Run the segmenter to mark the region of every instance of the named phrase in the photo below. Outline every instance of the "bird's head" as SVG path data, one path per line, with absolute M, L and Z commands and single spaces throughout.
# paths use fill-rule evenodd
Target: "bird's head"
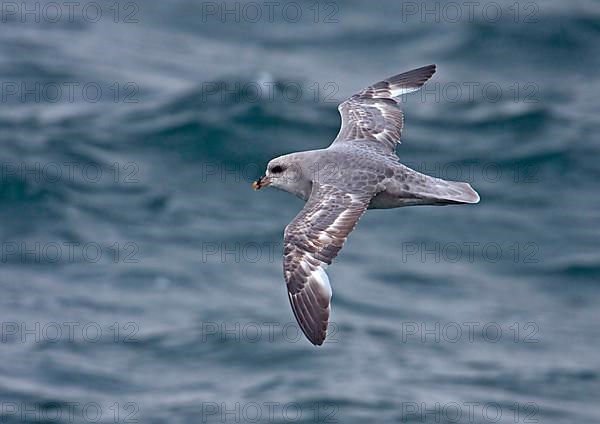
M 269 185 L 284 190 L 302 197 L 310 193 L 311 182 L 306 178 L 304 178 L 300 154 L 296 153 L 275 158 L 268 163 L 265 175 L 260 178 L 251 185 L 256 191 Z
M 294 181 L 298 179 L 299 170 L 290 155 L 286 155 L 274 159 L 269 162 L 264 176 L 261 177 L 256 181 L 252 185 L 255 190 L 259 190 L 264 187 L 271 185 L 278 188 L 284 189 L 289 186 L 294 184 Z

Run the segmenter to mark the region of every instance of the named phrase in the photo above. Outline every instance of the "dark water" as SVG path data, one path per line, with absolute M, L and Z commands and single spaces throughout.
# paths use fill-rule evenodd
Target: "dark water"
M 600 388 L 600 298 L 599 95 L 600 6 L 595 2 L 404 3 L 399 1 L 225 4 L 181 1 L 77 4 L 71 12 L 64 3 L 2 3 L 0 34 L 0 74 L 3 86 L 0 110 L 0 226 L 2 245 L 0 271 L 0 422 L 52 422 L 186 423 L 195 422 L 437 422 L 598 423 Z M 440 69 L 425 91 L 405 99 L 406 127 L 399 155 L 404 163 L 432 175 L 471 182 L 483 200 L 476 206 L 369 211 L 329 271 L 334 290 L 331 332 L 328 342 L 318 349 L 299 336 L 286 296 L 280 262 L 282 231 L 303 203 L 276 189 L 253 193 L 248 186 L 274 155 L 327 146 L 338 130 L 337 101 L 382 77 L 434 62 Z

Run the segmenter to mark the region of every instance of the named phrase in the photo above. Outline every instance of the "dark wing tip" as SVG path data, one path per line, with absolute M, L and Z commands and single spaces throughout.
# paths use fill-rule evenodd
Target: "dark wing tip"
M 430 64 L 419 68 L 414 69 L 405 73 L 404 75 L 413 75 L 417 78 L 421 77 L 424 78 L 429 79 L 436 72 L 437 68 L 438 67 L 434 64 Z
M 396 75 L 392 77 L 387 80 L 388 83 L 393 86 L 408 87 L 420 87 L 431 78 L 437 69 L 436 64 L 432 64 L 426 66 L 420 67 L 404 73 Z
M 322 345 L 326 337 L 329 314 L 329 307 L 323 309 L 315 302 L 311 302 L 303 292 L 299 292 L 294 295 L 288 293 L 289 300 L 295 317 L 303 333 L 312 344 L 318 346 Z
M 421 68 L 423 72 L 424 77 L 428 80 L 434 75 L 437 70 L 437 66 L 435 64 L 431 64 Z

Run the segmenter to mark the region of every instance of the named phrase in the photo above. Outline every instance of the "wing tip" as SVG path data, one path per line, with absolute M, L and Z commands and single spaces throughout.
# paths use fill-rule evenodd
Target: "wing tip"
M 481 198 L 478 192 L 469 185 L 469 187 L 471 190 L 471 196 L 472 196 L 469 202 L 468 203 L 472 204 L 476 204 L 480 203 Z
M 437 64 L 431 64 L 422 67 L 416 68 L 406 72 L 396 75 L 389 80 L 390 84 L 411 87 L 416 87 L 420 88 L 434 75 L 437 70 Z
M 462 192 L 460 198 L 458 198 L 462 203 L 469 204 L 475 204 L 479 203 L 481 199 L 479 194 L 470 184 L 466 182 L 461 182 L 463 183 L 459 183 L 461 187 Z
M 431 64 L 426 66 L 425 66 L 422 68 L 424 72 L 426 72 L 428 75 L 427 80 L 431 78 L 437 71 L 437 65 L 435 64 Z
M 435 64 L 431 64 L 416 68 L 412 71 L 409 72 L 417 72 L 430 73 L 432 76 L 437 70 L 437 65 Z
M 315 346 L 321 346 L 324 342 L 327 335 L 329 312 L 329 305 L 325 311 L 324 329 L 313 328 L 308 321 L 299 315 L 301 309 L 299 304 L 300 300 L 290 293 L 288 291 L 288 296 L 293 313 L 299 327 L 304 335 L 308 340 L 311 343 Z
M 449 195 L 447 200 L 460 204 L 475 204 L 479 203 L 481 199 L 479 194 L 469 183 L 465 182 L 453 182 L 454 188 L 458 189 L 460 193 L 450 196 Z

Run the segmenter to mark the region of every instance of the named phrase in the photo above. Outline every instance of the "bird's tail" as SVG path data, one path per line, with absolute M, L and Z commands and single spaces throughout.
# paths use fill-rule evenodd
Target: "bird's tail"
M 459 182 L 443 180 L 439 180 L 445 183 L 445 193 L 438 199 L 444 204 L 451 204 L 455 203 L 460 204 L 474 204 L 479 203 L 480 199 L 479 195 L 468 182 Z
M 413 170 L 406 168 L 408 172 L 408 177 L 403 181 L 404 191 L 408 198 L 415 198 L 415 204 L 428 205 L 470 204 L 477 204 L 480 200 L 480 195 L 473 189 L 469 183 L 465 182 L 450 181 L 425 175 Z

